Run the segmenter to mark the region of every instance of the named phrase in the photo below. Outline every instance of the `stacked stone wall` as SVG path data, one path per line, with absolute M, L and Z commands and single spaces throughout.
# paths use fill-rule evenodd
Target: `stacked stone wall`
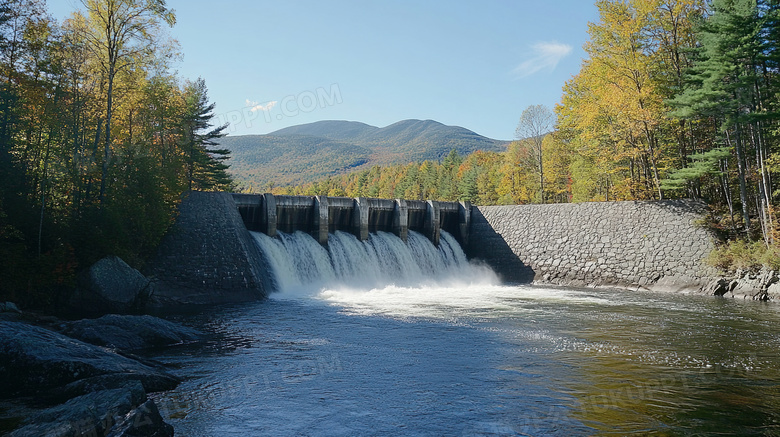
M 550 284 L 589 286 L 615 286 L 657 289 L 669 288 L 678 290 L 700 288 L 715 272 L 701 262 L 713 249 L 713 238 L 710 232 L 698 224 L 707 212 L 704 204 L 687 200 L 654 202 L 624 202 L 476 207 L 472 211 L 472 221 L 470 243 L 467 252 L 473 258 L 483 259 L 508 281 L 523 282 L 533 280 Z
M 180 204 L 178 218 L 158 248 L 157 256 L 149 263 L 149 267 L 144 273 L 152 279 L 152 293 L 150 303 L 152 307 L 171 308 L 178 306 L 247 301 L 262 298 L 271 287 L 268 271 L 260 252 L 246 228 L 230 193 L 189 192 Z

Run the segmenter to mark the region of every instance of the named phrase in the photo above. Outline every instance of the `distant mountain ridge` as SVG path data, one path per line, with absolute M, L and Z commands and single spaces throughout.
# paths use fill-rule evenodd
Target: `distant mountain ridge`
M 220 140 L 220 145 L 231 150 L 230 170 L 236 180 L 251 186 L 254 190 L 262 191 L 271 184 L 278 186 L 299 184 L 376 165 L 385 165 L 427 160 L 439 161 L 453 149 L 464 155 L 480 150 L 491 151 L 504 151 L 508 142 L 491 139 L 459 126 L 448 126 L 432 120 L 404 120 L 382 128 L 354 121 L 328 120 L 284 128 L 266 135 L 229 136 Z

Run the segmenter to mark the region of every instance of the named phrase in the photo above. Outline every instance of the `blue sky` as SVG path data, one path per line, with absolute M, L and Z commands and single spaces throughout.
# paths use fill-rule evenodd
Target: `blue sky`
M 476 1 L 402 0 L 388 1 L 346 0 L 321 1 L 307 0 L 224 0 L 219 2 L 200 0 L 168 0 L 168 5 L 176 10 L 178 23 L 169 33 L 179 41 L 184 58 L 174 65 L 183 79 L 204 78 L 220 121 L 231 122 L 231 135 L 263 134 L 289 126 L 323 120 L 352 120 L 382 127 L 404 119 L 428 119 L 465 127 L 493 139 L 511 139 L 522 111 L 530 105 L 543 104 L 551 108 L 560 100 L 562 85 L 580 69 L 588 22 L 598 20 L 597 11 L 591 0 L 494 0 Z M 81 5 L 79 0 L 49 0 L 49 10 L 60 21 Z

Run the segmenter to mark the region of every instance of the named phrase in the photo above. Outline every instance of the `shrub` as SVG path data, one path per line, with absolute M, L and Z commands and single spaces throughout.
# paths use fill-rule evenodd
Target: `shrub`
M 735 240 L 727 243 L 722 246 L 717 248 L 710 253 L 705 262 L 723 271 L 732 273 L 741 270 L 757 271 L 764 267 L 774 270 L 780 270 L 780 248 L 776 246 L 768 246 L 762 241 L 750 242 L 743 240 Z

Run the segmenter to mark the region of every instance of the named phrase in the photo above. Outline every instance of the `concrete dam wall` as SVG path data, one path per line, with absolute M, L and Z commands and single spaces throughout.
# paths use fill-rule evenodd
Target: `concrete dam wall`
M 469 238 L 471 207 L 468 203 L 327 197 L 256 195 L 222 193 L 190 192 L 183 199 L 179 207 L 179 216 L 159 247 L 156 257 L 150 261 L 144 273 L 153 280 L 149 306 L 153 308 L 182 308 L 192 305 L 204 305 L 255 300 L 264 297 L 275 288 L 268 265 L 249 231 L 255 231 L 274 236 L 280 231 L 288 233 L 298 231 L 307 232 L 323 245 L 327 245 L 329 232 L 342 231 L 351 233 L 361 240 L 367 240 L 370 232 L 384 231 L 393 233 L 406 242 L 409 230 L 420 232 L 438 246 L 442 230 L 450 232 L 464 248 Z
M 513 282 L 537 282 L 576 286 L 615 286 L 664 290 L 695 290 L 715 274 L 700 262 L 713 248 L 712 236 L 695 222 L 706 213 L 704 204 L 690 201 L 630 202 L 472 207 L 467 203 L 326 197 L 255 195 L 190 192 L 179 206 L 179 216 L 144 273 L 153 279 L 151 307 L 172 307 L 255 300 L 275 289 L 268 266 L 249 231 L 259 231 L 273 237 L 277 232 L 304 231 L 326 246 L 329 234 L 338 231 L 350 232 L 361 240 L 367 239 L 370 232 L 389 231 L 405 240 L 410 230 L 420 232 L 437 245 L 442 229 L 453 235 L 471 258 L 484 260 L 506 280 Z
M 272 285 L 268 278 L 268 269 L 252 237 L 244 225 L 230 193 L 210 193 L 194 191 L 186 194 L 178 208 L 179 213 L 175 223 L 161 242 L 156 255 L 148 264 L 144 272 L 153 281 L 149 305 L 153 308 L 181 308 L 190 305 L 202 305 L 248 301 L 263 298 Z
M 438 246 L 442 229 L 454 236 L 463 247 L 468 243 L 471 214 L 471 205 L 467 202 L 414 201 L 398 199 L 352 198 L 317 196 L 291 196 L 244 194 L 233 194 L 233 199 L 247 229 L 264 233 L 273 237 L 280 231 L 287 233 L 298 231 L 310 233 L 320 244 L 327 245 L 329 233 L 340 231 L 352 233 L 361 241 L 367 240 L 370 233 L 381 231 L 393 233 L 406 242 L 409 230 L 420 232 Z
M 695 224 L 707 214 L 704 203 L 685 200 L 654 202 L 623 202 L 473 207 L 470 243 L 467 252 L 470 257 L 483 259 L 506 280 L 518 282 L 538 281 L 544 283 L 578 286 L 615 286 L 675 291 L 697 289 L 716 273 L 701 263 L 713 248 L 713 236 L 704 228 Z

